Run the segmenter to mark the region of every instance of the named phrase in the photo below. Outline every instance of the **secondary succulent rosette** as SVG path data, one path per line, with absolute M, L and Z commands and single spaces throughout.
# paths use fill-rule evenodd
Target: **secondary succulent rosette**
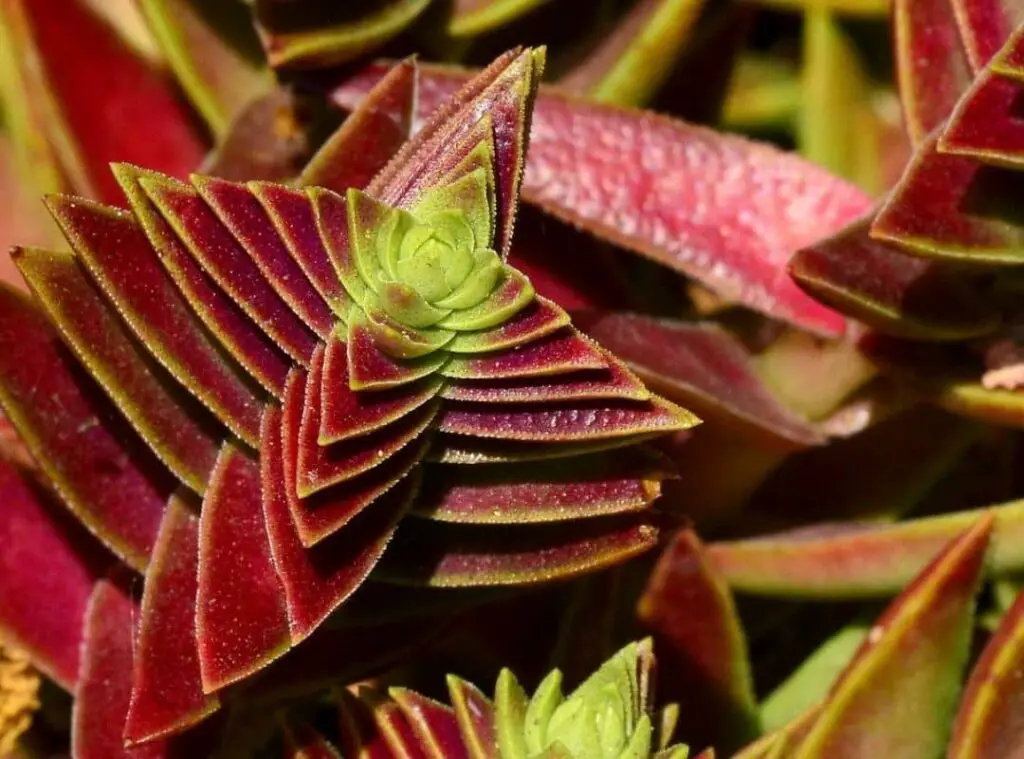
M 18 249 L 14 256 L 36 299 L 0 289 L 0 403 L 48 481 L 75 515 L 126 563 L 145 573 L 125 740 L 139 742 L 174 733 L 214 711 L 224 687 L 244 680 L 309 636 L 369 578 L 375 583 L 448 587 L 518 585 L 567 577 L 615 563 L 653 546 L 657 531 L 648 510 L 669 470 L 642 441 L 694 425 L 695 417 L 651 393 L 616 358 L 572 328 L 565 310 L 535 294 L 527 278 L 505 263 L 510 247 L 532 99 L 544 53 L 530 50 L 501 57 L 409 139 L 417 72 L 409 63 L 395 68 L 303 174 L 304 187 L 193 177 L 189 184 L 125 164 L 114 167 L 130 211 L 63 195 L 47 202 L 75 252 Z
M 444 758 L 460 756 L 524 759 L 542 757 L 573 759 L 685 759 L 689 752 L 684 745 L 670 745 L 678 708 L 674 703 L 656 709 L 653 690 L 655 659 L 650 639 L 626 645 L 566 697 L 561 693 L 562 673 L 556 669 L 545 678 L 531 698 L 527 696 L 510 670 L 501 670 L 493 700 L 463 679 L 449 675 L 447 683 L 452 706 L 447 706 L 406 688 L 392 688 L 386 695 L 364 687 L 353 696 L 343 692 L 338 699 L 341 733 L 339 742 L 345 756 L 397 757 L 426 755 Z M 288 731 L 289 756 L 335 756 L 326 740 L 305 724 L 293 722 Z

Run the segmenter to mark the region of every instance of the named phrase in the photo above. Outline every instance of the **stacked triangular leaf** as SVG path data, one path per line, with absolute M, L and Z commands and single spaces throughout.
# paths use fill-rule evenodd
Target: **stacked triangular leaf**
M 505 263 L 511 242 L 533 97 L 544 54 L 530 51 L 506 54 L 476 78 L 412 139 L 408 138 L 417 77 L 411 64 L 399 65 L 345 124 L 304 177 L 322 186 L 243 184 L 197 175 L 185 183 L 128 164 L 114 167 L 128 211 L 65 195 L 47 201 L 74 252 L 21 249 L 14 255 L 36 298 L 0 290 L 0 403 L 65 504 L 122 559 L 145 575 L 126 739 L 135 743 L 181 730 L 211 712 L 225 686 L 244 680 L 306 638 L 365 581 L 434 586 L 516 585 L 562 578 L 620 561 L 654 545 L 657 531 L 648 510 L 670 470 L 642 441 L 694 425 L 696 417 L 651 393 L 618 359 L 572 328 L 565 310 L 535 294 L 528 279 Z

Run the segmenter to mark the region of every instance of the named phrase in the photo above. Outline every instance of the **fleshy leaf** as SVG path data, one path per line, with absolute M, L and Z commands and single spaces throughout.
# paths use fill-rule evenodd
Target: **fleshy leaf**
M 905 123 L 913 144 L 918 147 L 930 132 L 941 124 L 951 112 L 960 95 L 970 83 L 971 73 L 959 34 L 951 0 L 895 0 L 894 11 L 895 49 L 898 79 Z
M 653 633 L 659 661 L 666 673 L 658 692 L 669 702 L 687 698 L 688 706 L 680 715 L 681 732 L 692 743 L 714 745 L 724 750 L 734 750 L 758 735 L 759 723 L 744 635 L 729 589 L 707 558 L 698 538 L 692 530 L 683 530 L 677 534 L 658 562 L 637 605 L 637 616 L 646 629 Z M 701 693 L 700 699 L 692 701 L 692 693 Z
M 343 194 L 350 188 L 364 188 L 378 171 L 382 169 L 409 137 L 411 130 L 416 84 L 416 73 L 412 62 L 403 62 L 392 69 L 370 93 L 360 109 L 347 118 L 339 130 L 332 135 L 307 165 L 299 179 L 299 185 L 322 187 Z
M 942 547 L 985 515 L 985 511 L 976 510 L 918 519 L 896 524 L 859 523 L 821 525 L 748 540 L 711 544 L 708 549 L 709 559 L 733 589 L 738 592 L 798 598 L 872 598 L 890 595 L 906 586 Z M 1024 569 L 1024 553 L 1019 550 L 1019 536 L 1024 530 L 1024 502 L 1013 502 L 991 508 L 994 519 L 993 535 L 986 568 L 994 576 L 1005 576 Z
M 606 354 L 606 366 L 599 370 L 587 370 L 549 377 L 486 381 L 474 380 L 452 381 L 447 383 L 441 393 L 443 398 L 456 401 L 467 401 L 489 403 L 528 403 L 602 399 L 624 399 L 642 401 L 650 399 L 650 393 L 638 378 L 610 355 Z
M 116 165 L 114 169 L 134 213 L 175 285 L 208 329 L 247 372 L 272 394 L 280 397 L 289 366 L 288 359 L 264 332 L 258 328 L 238 305 L 214 284 L 192 257 L 148 197 L 139 182 L 144 178 L 166 183 L 166 177 L 125 165 Z
M 168 504 L 145 580 L 134 653 L 131 699 L 125 723 L 125 738 L 128 743 L 138 743 L 178 732 L 202 719 L 219 707 L 219 698 L 203 693 L 195 630 L 199 559 L 199 521 L 185 502 L 174 497 Z
M 514 441 L 549 442 L 595 441 L 603 439 L 639 436 L 652 433 L 664 433 L 688 429 L 699 423 L 699 418 L 663 399 L 654 396 L 649 402 L 638 404 L 626 401 L 610 402 L 578 402 L 551 407 L 522 405 L 503 407 L 496 404 L 446 404 L 438 423 L 438 429 L 448 433 Z
M 286 390 L 284 417 L 285 422 L 284 435 L 286 455 L 291 459 L 293 450 L 297 466 L 296 492 L 300 498 L 305 498 L 334 485 L 351 480 L 382 465 L 405 448 L 414 445 L 438 413 L 438 401 L 430 401 L 390 424 L 375 430 L 372 434 L 343 440 L 328 446 L 319 445 L 319 434 L 321 426 L 324 350 L 319 348 L 314 356 L 313 365 L 305 380 L 305 393 L 301 396 L 296 388 L 302 384 L 297 373 Z M 297 431 L 295 421 L 301 413 L 301 421 Z
M 448 691 L 470 759 L 493 759 L 497 739 L 492 704 L 480 690 L 471 684 L 459 678 L 449 675 L 447 679 Z
M 262 507 L 259 463 L 230 442 L 222 447 L 202 508 L 199 541 L 199 579 L 196 616 L 196 636 L 202 673 L 203 691 L 211 693 L 250 675 L 287 651 L 289 644 L 288 622 L 281 585 L 274 564 Z
M 1011 0 L 951 0 L 961 32 L 963 44 L 972 68 L 976 71 L 984 67 L 999 50 L 1024 18 L 1019 5 Z
M 812 445 L 821 442 L 821 433 L 781 404 L 759 377 L 748 353 L 738 341 L 724 330 L 711 324 L 694 325 L 679 321 L 659 320 L 636 314 L 588 312 L 576 316 L 576 322 L 584 331 L 627 363 L 651 389 L 721 424 L 738 425 L 744 436 L 757 435 L 788 447 Z
M 256 264 L 265 279 L 298 317 L 322 339 L 329 336 L 333 323 L 332 311 L 309 282 L 281 239 L 259 201 L 246 186 L 209 177 L 192 177 L 203 198 L 211 207 Z
M 258 436 L 260 404 L 248 380 L 236 364 L 222 355 L 214 341 L 196 321 L 188 305 L 165 273 L 140 226 L 124 213 L 92 202 L 60 195 L 49 198 L 48 206 L 70 241 L 77 255 L 134 335 L 181 384 L 242 439 L 251 444 Z
M 144 569 L 154 544 L 165 504 L 173 486 L 172 479 L 106 400 L 99 389 L 78 368 L 40 312 L 23 294 L 0 284 L 0 405 L 47 477 L 75 515 L 109 547 L 133 567 Z
M 841 317 L 804 296 L 781 272 L 789 254 L 867 212 L 870 200 L 856 189 L 793 157 L 736 137 L 721 135 L 662 118 L 579 101 L 541 88 L 534 111 L 527 169 L 523 182 L 523 198 L 558 216 L 694 278 L 730 299 L 824 335 L 838 335 L 845 327 Z M 466 80 L 466 73 L 440 67 L 422 66 L 418 118 L 431 113 Z M 332 96 L 345 107 L 359 102 L 383 73 L 383 67 L 373 65 L 341 85 Z M 619 181 L 624 175 L 643 185 L 644 214 L 637 212 L 638 192 L 624 192 Z M 723 172 L 741 164 L 744 181 L 714 181 L 708 172 Z M 594 153 L 592 146 L 602 144 L 607 134 L 614 134 L 615 150 Z M 647 219 L 650 223 L 627 229 L 617 219 Z M 725 227 L 736 231 L 725 240 L 718 234 Z M 702 188 L 714 188 L 714 198 L 702 196 Z M 686 191 L 690 200 L 681 204 L 679 193 Z M 724 196 L 720 191 L 724 185 L 732 189 Z
M 453 709 L 407 689 L 401 688 L 391 688 L 388 692 L 390 697 L 395 700 L 427 755 L 439 759 L 468 759 L 459 729 L 459 725 Z
M 671 475 L 671 470 L 661 458 L 645 450 L 638 449 L 614 453 L 578 457 L 567 462 L 539 462 L 531 466 L 528 476 L 516 465 L 506 466 L 456 467 L 433 471 L 417 499 L 413 513 L 443 522 L 483 524 L 517 524 L 578 519 L 645 509 L 659 495 L 661 481 Z
M 347 528 L 307 550 L 300 539 L 291 514 L 287 493 L 295 479 L 294 466 L 284 454 L 280 433 L 281 411 L 275 406 L 268 406 L 264 418 L 260 456 L 263 506 L 273 557 L 284 589 L 293 645 L 304 639 L 337 607 L 359 587 L 381 557 L 398 521 L 407 509 L 412 495 L 413 483 L 401 484 L 359 517 Z
M 796 282 L 811 295 L 884 333 L 921 340 L 961 340 L 992 332 L 998 323 L 998 314 L 965 281 L 934 263 L 908 255 L 894 246 L 869 238 L 867 221 L 846 228 L 836 235 L 799 251 L 790 262 L 789 269 Z
M 12 465 L 0 458 L 0 543 L 4 548 L 0 555 L 0 632 L 5 640 L 26 652 L 35 666 L 69 692 L 73 692 L 78 678 L 82 626 L 93 583 L 112 561 L 85 531 Z
M 495 31 L 527 14 L 550 0 L 457 0 L 447 20 L 446 33 L 454 38 L 473 37 Z
M 556 304 L 544 298 L 538 297 L 526 308 L 499 326 L 486 330 L 459 333 L 445 346 L 448 351 L 458 354 L 474 354 L 507 349 L 542 338 L 569 324 L 570 320 L 569 315 Z
M 159 740 L 134 748 L 125 748 L 122 730 L 130 702 L 133 648 L 132 633 L 133 619 L 137 611 L 136 604 L 124 591 L 108 579 L 96 583 L 90 599 L 85 621 L 82 663 L 72 717 L 71 752 L 76 759 L 158 759 L 177 756 L 184 758 L 191 754 L 183 745 L 180 754 L 169 741 Z M 202 751 L 202 747 L 192 747 L 192 751 Z
M 318 228 L 312 201 L 305 192 L 269 182 L 250 182 L 249 188 L 263 205 L 291 254 L 315 288 L 338 315 L 345 318 L 351 307 L 351 302 L 336 274 Z
M 441 390 L 441 379 L 432 377 L 391 389 L 368 393 L 351 391 L 347 353 L 342 344 L 333 341 L 327 344 L 322 373 L 320 423 L 317 442 L 323 446 L 368 434 L 393 423 L 426 403 Z
M 315 338 L 290 310 L 281 297 L 266 280 L 257 267 L 196 191 L 184 184 L 154 177 L 143 177 L 140 185 L 191 254 L 216 283 L 232 298 L 254 323 L 272 339 L 278 347 L 299 362 L 308 361 L 315 344 Z
M 948 726 L 959 696 L 960 678 L 968 659 L 976 592 L 980 584 L 986 547 L 992 527 L 992 516 L 984 516 L 944 549 L 888 608 L 832 691 L 815 723 L 794 754 L 795 759 L 848 756 L 853 752 L 874 756 L 933 757 L 940 753 L 946 742 Z M 884 693 L 884 707 L 878 699 Z
M 556 580 L 598 570 L 649 550 L 656 542 L 658 529 L 642 519 L 593 519 L 582 525 L 534 525 L 510 527 L 500 530 L 472 525 L 436 525 L 426 521 L 403 525 L 375 574 L 381 581 L 438 587 L 463 587 L 531 584 Z
M 14 255 L 22 272 L 36 297 L 71 349 L 146 443 L 179 479 L 196 492 L 203 493 L 216 457 L 216 429 L 198 408 L 189 408 L 181 402 L 187 399 L 172 395 L 166 379 L 134 343 L 120 321 L 90 282 L 73 255 L 32 249 L 19 249 Z
M 341 759 L 340 755 L 321 734 L 306 724 L 294 723 L 284 726 L 284 742 L 287 759 Z
M 596 345 L 572 329 L 565 329 L 524 345 L 501 351 L 490 352 L 478 357 L 455 357 L 440 370 L 444 376 L 455 379 L 472 380 L 486 380 L 542 377 L 583 370 L 599 370 L 607 368 L 608 360 Z
M 256 5 L 259 32 L 270 64 L 275 67 L 325 67 L 349 61 L 386 42 L 412 23 L 429 6 L 429 0 L 388 0 L 365 7 L 361 6 L 353 18 L 352 12 L 323 6 L 315 2 L 282 2 L 278 0 L 257 0 Z

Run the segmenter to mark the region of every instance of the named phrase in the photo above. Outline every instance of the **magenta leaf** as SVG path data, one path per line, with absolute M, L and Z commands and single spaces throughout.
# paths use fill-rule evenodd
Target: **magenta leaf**
M 960 95 L 970 83 L 972 74 L 962 45 L 952 0 L 896 0 L 893 11 L 895 36 L 894 48 L 897 64 L 897 74 L 906 128 L 915 147 L 919 146 L 930 132 L 940 125 L 950 114 Z
M 196 323 L 188 305 L 165 273 L 142 228 L 128 214 L 94 203 L 57 196 L 49 200 L 49 208 L 91 276 L 114 305 L 141 345 L 145 346 L 178 381 L 239 437 L 252 444 L 258 437 L 260 404 L 239 367 L 219 352 L 213 339 Z
M 259 463 L 233 444 L 225 443 L 220 452 L 202 508 L 199 541 L 199 578 L 195 626 L 204 692 L 211 693 L 246 677 L 281 655 L 289 648 L 289 630 L 282 588 L 274 564 L 262 506 Z
M 63 500 L 78 518 L 124 560 L 136 568 L 144 568 L 155 541 L 164 508 L 174 481 L 163 469 L 156 458 L 125 424 L 97 387 L 84 379 L 44 316 L 23 294 L 0 285 L 0 404 L 48 479 L 54 483 Z
M 0 541 L 5 546 L 0 555 L 0 627 L 3 637 L 27 652 L 34 665 L 65 689 L 74 692 L 78 677 L 82 626 L 93 583 L 113 561 L 88 534 L 13 465 L 0 458 Z
M 972 67 L 976 71 L 984 67 L 999 50 L 1024 18 L 1020 5 L 1012 0 L 951 0 L 959 24 L 965 50 Z
M 199 522 L 187 502 L 173 497 L 168 504 L 150 565 L 147 570 L 135 643 L 131 698 L 125 724 L 125 740 L 129 743 L 141 743 L 174 733 L 199 721 L 219 707 L 219 697 L 203 693 L 200 663 L 196 641 L 196 611 L 199 563 Z
M 830 238 L 798 251 L 790 263 L 790 272 L 798 284 L 811 295 L 884 333 L 920 340 L 960 340 L 988 333 L 995 329 L 1000 316 L 963 279 L 932 262 L 909 255 L 893 245 L 871 239 L 868 233 L 868 222 L 853 225 Z

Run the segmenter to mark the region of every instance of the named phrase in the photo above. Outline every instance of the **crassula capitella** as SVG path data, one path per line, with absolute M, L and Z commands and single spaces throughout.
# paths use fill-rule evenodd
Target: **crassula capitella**
M 566 697 L 562 693 L 562 673 L 556 669 L 544 678 L 532 697 L 528 697 L 510 670 L 501 670 L 492 700 L 472 684 L 453 675 L 447 678 L 451 707 L 405 688 L 392 688 L 385 694 L 368 687 L 339 693 L 336 700 L 340 714 L 339 747 L 343 756 L 369 756 L 385 759 L 416 756 L 513 759 L 686 759 L 688 751 L 684 745 L 670 745 L 679 709 L 674 703 L 656 709 L 653 688 L 656 661 L 650 639 L 626 645 Z M 331 743 L 308 725 L 294 720 L 286 730 L 287 757 L 339 757 Z
M 534 95 L 544 52 L 530 49 L 503 55 L 411 136 L 417 72 L 411 63 L 399 64 L 291 185 L 234 182 L 198 175 L 186 183 L 125 164 L 113 167 L 126 199 L 126 210 L 62 195 L 46 201 L 74 252 L 19 248 L 13 255 L 35 298 L 0 289 L 0 404 L 60 500 L 116 555 L 145 577 L 134 633 L 131 700 L 123 737 L 130 745 L 177 733 L 218 709 L 226 687 L 241 683 L 305 639 L 359 589 L 388 586 L 477 587 L 551 581 L 607 566 L 652 547 L 658 537 L 650 506 L 669 470 L 645 440 L 694 425 L 696 417 L 653 394 L 612 355 L 574 329 L 565 310 L 535 294 L 527 278 L 507 265 Z M 114 635 L 99 620 L 87 628 L 79 695 L 95 686 L 90 642 Z

